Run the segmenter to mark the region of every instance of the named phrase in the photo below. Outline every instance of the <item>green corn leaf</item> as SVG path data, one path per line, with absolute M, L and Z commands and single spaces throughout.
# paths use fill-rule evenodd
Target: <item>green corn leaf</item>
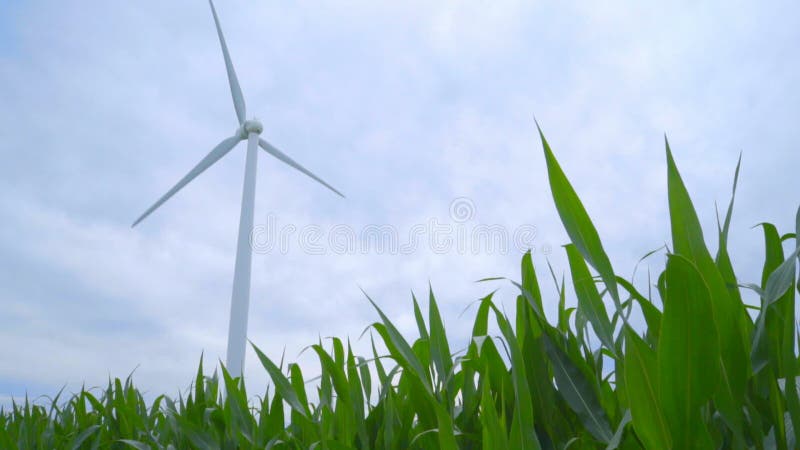
M 383 328 L 376 328 L 383 338 L 385 343 L 392 353 L 395 358 L 403 365 L 417 376 L 427 392 L 432 394 L 432 391 L 429 378 L 425 369 L 407 342 L 401 334 L 388 318 L 369 296 L 364 291 L 364 294 L 379 314 L 382 320 Z
M 578 299 L 579 309 L 586 317 L 592 325 L 595 332 L 605 346 L 609 350 L 615 355 L 617 354 L 614 341 L 613 333 L 613 329 L 608 317 L 604 304 L 586 264 L 574 244 L 565 245 L 571 270 L 575 292 Z
M 334 359 L 320 345 L 316 344 L 311 347 L 317 354 L 321 364 L 332 378 L 333 380 L 333 384 L 339 402 L 350 402 L 350 387 L 346 376 L 343 367 L 336 363 Z
M 68 445 L 67 448 L 72 450 L 76 450 L 80 448 L 85 441 L 100 428 L 100 424 L 95 424 L 85 428 L 76 435 Z M 134 444 L 133 441 L 125 442 L 125 440 L 120 441 L 135 447 L 139 443 Z M 146 446 L 145 448 L 150 449 Z
M 542 296 L 532 260 L 532 256 L 530 251 L 527 251 L 523 256 L 521 264 L 522 280 L 522 285 L 524 289 L 532 295 L 535 306 L 535 310 L 540 312 L 544 310 L 542 306 Z
M 511 358 L 511 368 L 514 392 L 515 406 L 512 429 L 516 428 L 518 432 L 517 437 L 513 431 L 510 442 L 515 449 L 526 450 L 539 450 L 541 447 L 535 432 L 534 425 L 533 409 L 523 356 L 516 338 L 510 325 L 505 317 L 496 307 L 492 306 L 495 313 L 497 324 L 504 336 Z
M 428 377 L 418 356 L 380 308 L 367 295 L 367 298 L 381 317 L 383 323 L 374 325 L 375 330 L 381 335 L 387 348 L 400 365 L 404 367 L 404 374 L 413 375 L 414 383 L 421 387 L 423 396 L 429 406 L 433 409 L 438 427 L 437 435 L 440 449 L 458 449 L 453 428 L 453 424 L 448 411 L 439 403 L 433 395 Z
M 559 392 L 569 406 L 576 414 L 587 431 L 596 439 L 607 445 L 613 436 L 607 416 L 600 403 L 597 393 L 582 371 L 575 364 L 570 357 L 550 336 L 544 340 L 546 350 L 552 364 L 555 381 L 559 389 Z
M 686 258 L 693 264 L 707 287 L 714 319 L 719 339 L 720 358 L 718 362 L 721 375 L 719 384 L 714 395 L 714 400 L 726 422 L 732 426 L 737 436 L 742 436 L 743 408 L 743 401 L 747 385 L 747 378 L 750 371 L 750 359 L 740 357 L 750 353 L 749 343 L 744 326 L 745 310 L 741 300 L 730 295 L 728 287 L 723 276 L 706 247 L 701 226 L 687 190 L 675 164 L 669 144 L 665 136 L 667 163 L 668 196 L 673 246 L 673 252 Z
M 710 439 L 702 419 L 700 408 L 714 394 L 719 378 L 719 370 L 715 363 L 720 360 L 719 340 L 715 325 L 708 288 L 697 270 L 689 260 L 679 255 L 669 255 L 666 272 L 666 296 L 657 356 L 658 364 L 660 400 L 675 448 L 702 448 Z
M 481 391 L 480 414 L 482 438 L 482 450 L 505 450 L 510 449 L 508 438 L 506 434 L 506 425 L 500 419 L 495 408 L 495 402 L 488 384 L 484 381 L 481 385 Z M 485 369 L 483 378 L 488 379 L 488 369 Z
M 431 399 L 436 415 L 438 427 L 437 433 L 438 443 L 438 448 L 444 450 L 458 450 L 459 448 L 455 436 L 452 419 L 445 407 L 432 398 Z
M 613 269 L 609 259 L 603 247 L 597 231 L 577 194 L 558 163 L 537 122 L 537 127 L 542 143 L 548 170 L 548 177 L 554 201 L 562 222 L 572 242 L 591 266 L 599 273 L 619 311 L 620 298 Z
M 385 385 L 387 382 L 387 374 L 384 368 L 375 346 L 374 338 L 370 332 L 370 337 L 371 347 L 373 354 L 373 359 L 376 371 L 378 378 L 379 385 Z
M 143 442 L 134 440 L 122 439 L 117 441 L 125 444 L 129 446 L 138 450 L 152 450 L 152 447 Z M 71 448 L 75 449 L 79 448 L 80 444 L 77 446 Z
M 424 319 L 420 308 L 417 300 L 414 294 L 412 292 L 412 298 L 414 310 L 414 314 L 418 329 L 420 334 L 420 338 L 427 340 L 429 339 L 428 333 Z
M 796 265 L 796 260 L 800 254 L 800 246 L 792 252 L 789 257 L 782 262 L 780 266 L 771 273 L 767 281 L 766 288 L 764 291 L 765 299 L 768 307 L 782 297 L 791 287 L 795 279 Z
M 223 365 L 222 370 L 225 387 L 227 393 L 225 406 L 226 410 L 230 411 L 233 423 L 239 431 L 248 436 L 251 434 L 254 426 L 252 415 L 249 413 L 247 396 L 245 391 L 243 382 L 241 378 L 232 378 Z
M 624 370 L 625 387 L 630 406 L 633 424 L 636 434 L 646 448 L 655 450 L 672 448 L 671 438 L 658 394 L 659 385 L 656 354 L 632 329 L 625 329 L 626 347 Z
M 765 261 L 763 265 L 761 286 L 758 292 L 761 298 L 761 308 L 757 318 L 752 338 L 751 361 L 753 372 L 757 374 L 772 361 L 773 369 L 778 371 L 776 355 L 779 351 L 781 336 L 776 333 L 777 329 L 775 325 L 783 321 L 782 312 L 771 305 L 779 299 L 775 298 L 768 299 L 767 288 L 769 278 L 777 269 L 784 260 L 783 250 L 779 233 L 776 227 L 769 223 L 763 223 L 759 225 L 763 228 L 765 252 Z
M 201 450 L 215 450 L 219 449 L 219 445 L 215 444 L 213 438 L 209 432 L 192 423 L 182 415 L 175 415 L 174 417 L 179 427 L 181 434 L 186 436 L 191 444 L 191 447 Z
M 283 400 L 280 394 L 276 392 L 274 395 L 270 406 L 269 413 L 265 426 L 266 432 L 268 436 L 273 436 L 277 435 L 284 430 L 285 418 L 283 403 Z
M 310 417 L 306 402 L 301 402 L 291 383 L 283 374 L 280 370 L 258 347 L 251 343 L 262 365 L 268 373 L 275 387 L 276 391 L 289 405 L 295 412 L 306 418 Z
M 738 284 L 728 252 L 727 242 L 738 181 L 741 163 L 741 153 L 736 166 L 730 202 L 722 225 L 718 225 L 719 232 L 718 243 L 718 250 L 716 258 L 716 263 L 728 289 L 729 293 L 734 300 L 738 302 L 742 301 L 738 288 Z
M 562 415 L 552 413 L 560 407 L 556 401 L 556 394 L 551 380 L 550 367 L 547 363 L 547 356 L 544 347 L 542 330 L 534 330 L 536 321 L 533 310 L 529 305 L 526 309 L 518 310 L 517 315 L 518 320 L 526 330 L 523 337 L 521 349 L 524 356 L 525 368 L 532 400 L 534 415 L 534 422 L 540 428 L 545 430 L 550 439 L 563 438 L 568 427 Z M 520 304 L 528 305 L 519 300 Z M 545 442 L 541 445 L 546 448 Z M 517 333 L 521 334 L 518 327 Z
M 363 386 L 355 356 L 352 351 L 350 342 L 348 339 L 347 348 L 347 376 L 349 384 L 350 402 L 353 410 L 358 437 L 363 447 L 368 447 L 369 441 L 366 428 L 365 420 L 366 414 L 364 410 L 364 396 L 362 392 Z
M 478 311 L 476 314 L 473 324 L 472 337 L 473 339 L 480 336 L 486 336 L 488 332 L 488 316 L 492 306 L 493 305 L 492 300 L 494 292 L 481 299 Z
M 797 333 L 794 320 L 785 320 L 783 360 L 786 375 L 785 392 L 789 420 L 787 420 L 787 428 L 791 427 L 791 436 L 787 429 L 787 441 L 788 439 L 793 447 L 796 442 L 795 430 L 800 430 L 800 397 L 797 390 L 798 361 L 794 349 L 793 340 Z M 800 209 L 799 207 L 796 216 L 796 226 L 795 241 L 796 249 L 800 249 Z M 790 310 L 794 311 L 796 299 L 792 298 L 790 305 Z M 795 284 L 800 291 L 800 277 Z M 797 258 L 800 259 L 800 253 Z
M 626 410 L 618 426 L 617 430 L 613 436 L 611 440 L 606 447 L 606 450 L 615 450 L 620 446 L 625 429 L 628 424 L 632 419 L 630 410 Z
M 451 371 L 452 367 L 451 351 L 448 342 L 444 325 L 432 290 L 431 288 L 429 291 L 429 313 L 430 335 L 430 347 L 431 359 L 436 369 L 440 381 L 443 381 Z
M 357 357 L 358 363 L 358 369 L 360 374 L 360 378 L 364 393 L 364 396 L 368 404 L 370 401 L 370 397 L 372 393 L 372 380 L 368 364 L 366 359 L 360 356 Z
M 658 336 L 660 332 L 661 317 L 662 313 L 629 282 L 621 277 L 617 277 L 617 281 L 629 294 L 632 298 L 638 302 L 642 311 L 647 327 L 648 332 L 653 335 Z
M 197 374 L 195 380 L 195 394 L 194 399 L 198 404 L 205 405 L 206 402 L 205 395 L 203 371 L 203 355 L 201 354 L 200 362 L 198 368 Z
M 480 369 L 477 364 L 477 361 L 480 357 L 481 352 L 480 345 L 476 342 L 485 340 L 488 327 L 488 315 L 491 304 L 491 300 L 493 293 L 480 300 L 480 304 L 473 325 L 473 329 L 465 361 L 461 364 L 463 377 L 461 391 L 464 412 L 467 421 L 474 422 L 474 417 L 469 414 L 477 409 L 480 401 L 480 394 L 476 391 L 474 378 L 476 374 Z

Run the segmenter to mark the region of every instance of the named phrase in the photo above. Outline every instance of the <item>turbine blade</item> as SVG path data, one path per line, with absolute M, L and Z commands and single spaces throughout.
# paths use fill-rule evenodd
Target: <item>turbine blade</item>
M 278 159 L 288 165 L 303 173 L 326 187 L 343 198 L 346 198 L 343 194 L 314 174 L 299 164 L 263 139 L 259 138 L 259 144 L 265 151 Z
M 219 144 L 192 169 L 173 187 L 149 208 L 132 224 L 132 228 L 134 227 L 148 216 L 176 193 L 200 174 L 224 156 L 242 140 L 239 136 L 233 136 L 224 140 Z
M 228 50 L 223 34 L 216 10 L 212 0 L 209 0 L 219 39 L 224 58 L 228 78 L 235 109 L 240 125 L 246 120 L 246 108 L 243 96 Z

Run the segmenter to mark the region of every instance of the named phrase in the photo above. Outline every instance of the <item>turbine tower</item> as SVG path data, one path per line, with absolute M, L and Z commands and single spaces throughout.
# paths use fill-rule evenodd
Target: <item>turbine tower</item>
M 242 200 L 232 294 L 226 362 L 227 369 L 233 377 L 240 377 L 243 371 L 246 346 L 251 274 L 252 250 L 250 240 L 254 219 L 254 202 L 258 153 L 259 147 L 279 160 L 310 177 L 340 196 L 345 197 L 340 192 L 260 137 L 263 130 L 262 124 L 256 119 L 247 120 L 245 102 L 228 50 L 213 1 L 209 0 L 225 64 L 234 106 L 239 125 L 234 135 L 223 140 L 178 182 L 139 217 L 131 226 L 134 227 L 147 217 L 191 181 L 227 154 L 241 141 L 247 140 L 247 149 Z

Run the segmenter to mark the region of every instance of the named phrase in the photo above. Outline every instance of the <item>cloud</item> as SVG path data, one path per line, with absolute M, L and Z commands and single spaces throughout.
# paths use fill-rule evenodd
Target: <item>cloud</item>
M 264 137 L 348 195 L 345 202 L 273 159 L 260 155 L 256 223 L 273 214 L 281 223 L 304 227 L 392 225 L 402 234 L 434 217 L 446 222 L 453 198 L 468 197 L 476 207 L 471 225 L 536 226 L 535 245 L 552 249 L 548 257 L 559 274 L 567 268 L 560 245 L 567 241 L 551 201 L 544 163 L 532 118 L 535 113 L 561 163 L 593 217 L 618 272 L 628 275 L 640 256 L 668 241 L 663 135 L 666 131 L 713 248 L 715 233 L 714 203 L 727 204 L 736 157 L 744 150 L 743 169 L 731 235 L 734 264 L 745 282 L 759 279 L 760 231 L 747 228 L 766 219 L 785 231 L 794 223 L 800 97 L 794 86 L 800 67 L 794 47 L 800 27 L 796 4 L 631 6 L 545 5 L 511 2 L 292 5 L 231 1 L 217 5 L 249 109 L 265 124 Z M 65 382 L 102 384 L 108 375 L 125 376 L 137 366 L 135 378 L 152 392 L 173 392 L 188 385 L 201 351 L 213 362 L 224 355 L 243 165 L 242 147 L 230 154 L 132 231 L 129 223 L 237 126 L 209 11 L 199 2 L 116 4 L 92 1 L 81 8 L 43 0 L 10 4 L 0 18 L 0 137 L 0 212 L 5 226 L 0 229 L 0 360 L 15 362 L 0 368 L 0 396 L 53 393 Z M 409 293 L 425 298 L 430 280 L 454 341 L 463 340 L 471 324 L 458 313 L 491 287 L 471 282 L 485 276 L 516 276 L 520 253 L 481 255 L 436 252 L 423 248 L 411 255 L 341 254 L 308 255 L 297 244 L 287 253 L 256 254 L 249 337 L 276 359 L 285 347 L 289 360 L 322 335 L 357 336 L 376 316 L 358 288 L 362 286 L 407 333 L 415 332 Z M 248 377 L 257 385 L 266 379 L 249 353 Z M 312 357 L 303 355 L 307 375 L 317 370 Z M 546 298 L 554 298 L 551 283 L 543 280 Z M 506 288 L 499 297 L 513 302 L 513 291 Z M 534 258 L 546 278 L 544 255 Z M 646 266 L 637 280 L 646 283 Z

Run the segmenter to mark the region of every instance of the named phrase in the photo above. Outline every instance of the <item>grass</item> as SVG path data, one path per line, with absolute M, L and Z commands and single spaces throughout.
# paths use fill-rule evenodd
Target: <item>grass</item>
M 370 298 L 379 319 L 371 325 L 372 355 L 355 356 L 349 343 L 336 338 L 310 347 L 320 361 L 320 376 L 308 381 L 297 364 L 277 364 L 255 347 L 259 359 L 272 382 L 264 396 L 250 399 L 241 379 L 232 379 L 223 368 L 220 376 L 204 376 L 202 359 L 191 391 L 174 399 L 161 395 L 148 404 L 130 380 L 113 380 L 104 391 L 82 391 L 63 400 L 60 394 L 46 405 L 25 402 L 0 413 L 0 448 L 5 449 L 432 449 L 715 449 L 789 449 L 797 447 L 795 430 L 800 428 L 795 310 L 800 210 L 797 214 L 797 229 L 783 235 L 771 224 L 761 224 L 766 254 L 760 284 L 739 285 L 726 248 L 739 165 L 729 207 L 717 230 L 717 255 L 710 254 L 697 215 L 666 142 L 669 208 L 672 240 L 653 292 L 642 293 L 615 272 L 589 216 L 540 131 L 553 199 L 571 241 L 566 247 L 577 307 L 565 307 L 565 283 L 552 276 L 558 288 L 558 315 L 552 322 L 544 314 L 538 276 L 529 253 L 522 258 L 520 281 L 510 281 L 519 289 L 513 322 L 498 308 L 491 293 L 479 301 L 467 350 L 454 355 L 432 291 L 426 316 L 415 297 L 412 302 L 420 336 L 409 342 Z M 747 306 L 742 300 L 743 288 L 757 292 L 761 305 Z M 644 324 L 633 327 L 629 322 L 632 314 L 641 315 Z M 307 400 L 310 385 L 319 399 L 314 405 Z M 793 242 L 795 250 L 784 255 L 784 244 Z M 500 336 L 489 335 L 490 322 L 499 330 Z

